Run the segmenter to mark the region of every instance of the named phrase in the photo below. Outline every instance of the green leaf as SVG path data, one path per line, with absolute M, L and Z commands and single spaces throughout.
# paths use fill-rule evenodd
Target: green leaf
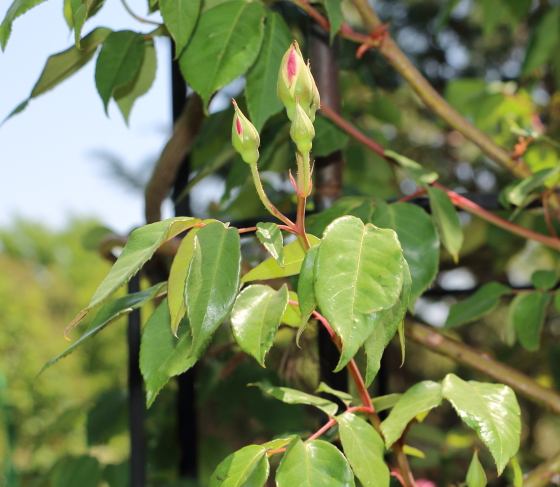
M 258 239 L 282 268 L 284 266 L 283 236 L 277 224 L 273 223 L 258 223 L 256 234 Z
M 411 280 L 410 273 L 406 265 L 403 273 L 404 281 L 401 295 L 398 302 L 391 308 L 371 314 L 369 317 L 373 331 L 364 343 L 364 350 L 367 357 L 366 380 L 366 385 L 369 386 L 376 376 L 380 368 L 381 359 L 385 349 L 399 328 L 404 319 L 409 301 L 411 286 Z M 404 347 L 401 341 L 404 359 Z
M 75 42 L 75 46 L 79 49 L 81 49 L 81 35 L 84 24 L 88 19 L 97 13 L 104 3 L 105 0 L 71 0 L 72 19 L 73 23 Z
M 357 217 L 347 216 L 338 219 L 329 225 L 325 231 L 318 253 L 315 266 L 315 294 L 319 308 L 342 341 L 342 352 L 336 371 L 344 367 L 374 330 L 371 314 L 392 307 L 400 297 L 403 286 L 403 269 L 406 264 L 396 233 L 389 229 L 379 229 L 371 224 L 364 225 Z
M 127 421 L 128 413 L 128 394 L 124 391 L 117 389 L 113 389 L 103 393 L 96 401 L 95 405 L 88 411 L 86 428 L 87 438 L 87 443 L 89 446 L 103 444 L 109 441 L 112 436 L 126 430 L 128 425 Z
M 129 83 L 116 89 L 114 93 L 115 100 L 127 124 L 128 124 L 131 110 L 136 99 L 147 93 L 151 87 L 155 78 L 157 69 L 157 58 L 153 40 L 145 40 L 145 51 L 141 66 L 135 78 Z
M 452 203 L 447 195 L 443 190 L 433 187 L 427 187 L 428 191 L 432 215 L 438 228 L 443 245 L 452 256 L 457 263 L 458 255 L 463 243 L 463 233 L 458 215 Z
M 299 306 L 289 303 L 282 317 L 281 322 L 288 325 L 292 327 L 299 327 L 302 318 Z M 297 294 L 293 291 L 289 291 L 288 296 L 290 301 L 298 302 L 298 298 Z
M 514 476 L 513 483 L 514 487 L 523 487 L 523 473 L 516 457 L 514 457 L 516 456 L 512 457 L 510 461 Z
M 509 202 L 519 207 L 522 207 L 526 205 L 531 193 L 542 186 L 546 180 L 555 175 L 560 169 L 560 165 L 555 166 L 557 167 L 543 169 L 536 172 L 530 176 L 507 187 L 506 190 L 506 197 Z
M 340 391 L 333 389 L 324 382 L 320 382 L 319 386 L 315 391 L 315 393 L 324 392 L 335 396 L 339 398 L 346 406 L 350 406 L 353 400 L 352 395 L 346 392 Z
M 301 269 L 298 281 L 298 301 L 301 314 L 301 319 L 296 337 L 296 342 L 299 346 L 299 340 L 309 319 L 317 305 L 314 288 L 315 274 L 314 270 L 317 255 L 320 243 L 311 247 L 306 254 Z
M 419 186 L 421 187 L 427 184 L 431 184 L 437 180 L 439 176 L 436 172 L 427 170 L 417 162 L 390 150 L 385 150 L 384 155 L 396 161 L 404 172 Z
M 196 364 L 203 350 L 197 355 L 189 356 L 192 341 L 189 323 L 186 318 L 180 321 L 178 328 L 179 338 L 175 337 L 171 331 L 170 322 L 170 317 L 167 300 L 163 300 L 148 320 L 142 332 L 140 354 L 140 369 L 145 382 L 147 406 L 150 407 L 161 389 L 168 382 L 171 377 L 181 374 Z
M 388 487 L 390 482 L 390 477 L 389 470 L 384 459 L 385 447 L 383 441 L 371 425 L 362 419 L 351 413 L 345 413 L 337 417 L 339 428 L 339 432 L 344 452 L 356 476 L 364 487 Z
M 341 0 L 323 0 L 327 11 L 328 18 L 330 25 L 330 41 L 332 45 L 333 40 L 340 29 L 344 21 L 341 9 Z
M 241 1 L 231 1 L 215 6 L 201 15 L 191 40 L 179 60 L 181 70 L 187 82 L 203 99 L 205 110 L 213 93 L 231 82 L 246 72 L 256 60 L 260 50 L 264 34 L 263 20 L 266 14 L 264 7 L 258 3 Z
M 317 117 L 314 122 L 315 134 L 313 141 L 312 153 L 314 157 L 324 157 L 344 148 L 350 139 L 349 135 L 338 127 L 331 121 L 323 117 Z M 339 0 L 328 0 L 334 2 Z
M 392 408 L 399 400 L 402 394 L 394 393 L 383 396 L 379 396 L 371 400 L 373 404 L 376 412 L 378 412 Z
M 498 475 L 502 473 L 507 463 L 516 453 L 519 447 L 521 430 L 520 411 L 515 395 L 511 388 L 505 385 L 484 383 L 473 381 L 466 382 L 453 374 L 448 374 L 442 382 L 442 395 L 450 402 L 461 418 L 468 426 L 476 431 L 479 437 L 489 449 L 497 465 Z
M 281 61 L 284 54 L 291 44 L 293 37 L 281 15 L 270 10 L 267 14 L 264 33 L 264 40 L 258 57 L 255 63 L 247 73 L 245 91 L 247 105 L 252 122 L 259 133 L 269 118 L 282 110 L 283 106 L 273 93 L 275 93 Z
M 524 348 L 530 351 L 535 351 L 539 349 L 540 345 L 540 336 L 546 313 L 546 308 L 550 301 L 550 294 L 539 292 L 518 294 L 514 299 L 510 305 L 510 310 L 515 331 L 520 342 Z
M 188 217 L 176 217 L 144 226 L 133 231 L 127 243 L 109 273 L 97 289 L 90 301 L 89 305 L 80 312 L 67 327 L 65 334 L 78 324 L 91 309 L 103 303 L 134 276 L 140 269 L 153 255 L 157 249 L 167 241 L 184 231 L 199 223 L 199 219 Z
M 527 49 L 525 58 L 522 69 L 522 75 L 527 76 L 536 68 L 547 62 L 557 50 L 560 39 L 560 30 L 558 26 L 560 25 L 560 6 L 546 12 L 538 24 L 533 30 Z
M 112 31 L 110 29 L 99 27 L 94 30 L 86 37 L 82 41 L 82 48 L 81 50 L 73 46 L 66 50 L 49 57 L 41 74 L 28 99 L 12 112 L 8 118 L 22 111 L 30 100 L 50 90 L 79 70 L 91 60 L 100 44 L 105 40 Z
M 167 281 L 153 286 L 145 290 L 118 298 L 104 306 L 97 314 L 88 327 L 84 335 L 61 354 L 47 362 L 38 375 L 39 376 L 49 367 L 62 358 L 70 354 L 83 343 L 91 338 L 107 326 L 122 317 L 125 316 L 135 309 L 139 308 L 147 302 L 154 298 L 162 295 L 167 292 Z
M 534 287 L 539 290 L 546 291 L 550 290 L 554 288 L 558 280 L 558 275 L 556 270 L 538 270 L 533 273 L 531 277 L 531 281 Z
M 97 487 L 101 480 L 102 476 L 102 470 L 98 460 L 96 458 L 86 455 L 67 459 L 62 461 L 57 467 L 51 475 L 49 484 L 53 487 L 74 487 L 78 485 L 81 487 Z
M 247 287 L 237 297 L 231 313 L 231 323 L 233 335 L 242 350 L 251 355 L 264 367 L 265 357 L 272 346 L 283 315 L 288 304 L 288 290 L 285 283 L 278 292 L 266 285 L 255 284 Z
M 185 292 L 187 273 L 194 253 L 195 243 L 195 236 L 200 228 L 193 228 L 183 239 L 175 256 L 170 270 L 168 282 L 168 305 L 170 316 L 170 324 L 173 335 L 177 336 L 177 329 L 186 312 Z
M 304 404 L 314 406 L 326 413 L 329 416 L 335 416 L 338 410 L 337 404 L 323 398 L 302 392 L 291 388 L 270 386 L 259 383 L 251 384 L 259 387 L 263 391 L 269 394 L 283 402 L 289 404 Z
M 129 478 L 130 468 L 129 462 L 126 461 L 119 464 L 110 464 L 106 465 L 103 474 L 103 478 L 107 483 L 109 487 L 122 487 L 130 484 Z
M 280 438 L 272 440 L 261 445 L 267 450 L 267 451 L 282 448 L 291 442 L 295 437 L 295 435 L 292 435 L 286 438 Z
M 276 473 L 276 481 L 277 487 L 355 487 L 353 473 L 344 455 L 333 445 L 321 440 L 314 440 L 303 443 L 300 438 L 296 438 L 289 445 Z
M 201 0 L 159 0 L 160 11 L 166 26 L 175 43 L 175 57 L 178 58 L 186 47 L 194 31 L 199 15 L 201 4 Z
M 270 258 L 258 265 L 242 277 L 241 281 L 242 283 L 255 280 L 264 280 L 290 276 L 299 273 L 306 254 L 301 245 L 298 239 L 284 247 L 284 268 L 281 267 L 274 258 Z M 308 240 L 311 246 L 315 245 L 319 242 L 318 238 L 312 235 L 308 234 Z
M 498 304 L 500 297 L 511 292 L 509 287 L 496 282 L 491 282 L 484 285 L 471 296 L 464 300 L 451 306 L 450 311 L 445 324 L 445 328 L 450 328 L 479 319 L 492 311 Z
M 412 311 L 417 298 L 433 283 L 438 271 L 440 250 L 440 241 L 433 221 L 427 213 L 417 206 L 407 203 L 396 203 L 389 205 L 382 201 L 378 201 L 372 219 L 372 223 L 381 228 L 390 228 L 396 231 L 402 247 L 404 256 L 409 266 L 412 282 L 409 304 Z
M 475 450 L 467 474 L 466 479 L 466 483 L 468 487 L 485 487 L 487 484 L 487 478 L 484 469 L 481 464 L 478 458 L 478 452 L 479 451 Z
M 388 448 L 399 439 L 407 426 L 416 416 L 440 405 L 442 400 L 442 387 L 439 383 L 432 381 L 423 381 L 416 384 L 406 391 L 400 398 L 391 411 L 388 417 L 381 423 L 381 427 L 385 440 L 385 444 Z
M 146 42 L 143 35 L 135 32 L 125 30 L 111 33 L 104 42 L 97 60 L 95 74 L 95 81 L 98 92 L 103 102 L 106 114 L 108 108 L 108 104 L 116 89 L 125 85 L 133 81 L 136 77 L 142 65 L 145 51 Z
M 226 228 L 221 222 L 212 222 L 200 229 L 195 238 L 195 251 L 190 266 L 186 282 L 186 294 L 187 312 L 191 327 L 193 340 L 190 356 L 197 356 L 205 349 L 213 333 L 230 312 L 239 288 L 241 265 L 240 238 L 236 228 Z
M 0 45 L 4 51 L 11 33 L 12 24 L 15 19 L 34 7 L 44 2 L 46 0 L 14 0 L 14 1 L 8 10 L 3 21 L 0 25 Z
M 210 478 L 209 487 L 263 487 L 268 477 L 270 469 L 265 447 L 258 445 L 249 445 L 228 456 L 225 460 L 220 463 Z
M 326 227 L 333 221 L 341 216 L 352 215 L 361 219 L 365 223 L 371 223 L 371 218 L 374 209 L 373 204 L 373 200 L 370 198 L 355 196 L 341 198 L 335 201 L 331 207 L 319 213 L 306 217 L 306 227 L 309 232 L 315 235 L 322 235 Z M 367 215 L 362 214 L 367 212 Z

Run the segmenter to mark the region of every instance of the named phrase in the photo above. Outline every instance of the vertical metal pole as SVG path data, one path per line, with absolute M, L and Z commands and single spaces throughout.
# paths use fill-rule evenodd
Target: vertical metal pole
M 309 43 L 309 50 L 312 72 L 322 100 L 336 111 L 340 113 L 340 98 L 338 64 L 338 50 L 337 39 L 330 45 L 329 34 L 316 23 L 310 20 Z M 337 151 L 325 157 L 316 157 L 314 164 L 315 186 L 315 205 L 317 211 L 321 211 L 329 207 L 341 194 L 344 163 L 341 151 Z M 320 371 L 321 380 L 338 390 L 348 390 L 348 378 L 346 373 L 333 373 L 339 359 L 339 353 L 326 330 L 320 326 L 319 333 L 319 349 Z
M 144 428 L 145 406 L 145 400 L 143 388 L 143 381 L 139 366 L 141 328 L 140 309 L 136 309 L 130 313 L 128 321 L 128 348 L 129 352 L 128 371 L 129 407 L 130 451 L 130 487 L 146 487 L 145 474 L 146 470 L 145 461 L 145 432 Z M 137 274 L 128 282 L 128 293 L 135 293 L 140 291 L 140 279 Z
M 177 399 L 177 434 L 179 446 L 179 473 L 182 478 L 191 478 L 196 479 L 198 474 L 197 463 L 197 421 L 195 403 L 195 367 L 177 377 L 178 386 Z M 172 96 L 173 118 L 174 122 L 179 118 L 185 106 L 187 90 L 177 61 L 172 60 Z M 173 195 L 179 195 L 187 183 L 190 171 L 189 155 L 183 162 L 178 172 L 173 191 Z M 174 207 L 176 216 L 190 216 L 190 204 L 188 195 Z

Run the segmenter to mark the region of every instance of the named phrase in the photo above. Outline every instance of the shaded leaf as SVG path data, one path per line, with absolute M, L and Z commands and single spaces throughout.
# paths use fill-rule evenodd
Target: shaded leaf
M 64 459 L 56 468 L 50 477 L 50 484 L 53 487 L 74 487 L 78 485 L 81 487 L 97 487 L 101 480 L 102 476 L 102 470 L 98 460 L 88 455 L 84 455 L 77 457 Z
M 324 382 L 320 382 L 319 386 L 315 391 L 315 393 L 324 392 L 333 395 L 337 397 L 347 406 L 348 406 L 352 403 L 353 399 L 352 395 L 346 392 L 340 391 L 333 389 Z
M 372 332 L 364 343 L 364 350 L 367 358 L 366 379 L 366 385 L 369 386 L 378 373 L 380 367 L 381 359 L 385 349 L 399 328 L 404 318 L 408 306 L 411 287 L 411 279 L 409 270 L 405 263 L 403 275 L 404 281 L 401 295 L 397 303 L 391 308 L 374 313 L 368 316 L 371 322 Z M 404 346 L 403 348 L 403 361 L 404 359 Z
M 67 327 L 65 334 L 79 323 L 91 309 L 103 303 L 134 276 L 140 269 L 153 255 L 157 249 L 167 241 L 184 231 L 199 223 L 199 219 L 188 217 L 176 217 L 144 226 L 133 231 L 127 243 L 109 273 L 97 289 L 90 301 L 89 305 L 80 312 Z
M 197 356 L 205 349 L 214 332 L 231 310 L 239 288 L 241 265 L 240 238 L 236 228 L 226 228 L 221 222 L 212 222 L 200 229 L 195 238 L 195 251 L 190 265 L 186 282 L 186 293 L 187 313 L 190 323 L 193 338 L 190 356 Z
M 501 296 L 512 292 L 509 287 L 496 282 L 491 282 L 484 285 L 471 296 L 464 300 L 451 306 L 444 328 L 450 328 L 476 320 L 489 313 L 497 306 Z
M 436 172 L 427 170 L 418 163 L 417 162 L 390 150 L 386 150 L 384 153 L 386 157 L 388 157 L 396 161 L 404 172 L 419 186 L 421 187 L 427 184 L 431 184 L 437 180 L 439 176 Z
M 389 470 L 385 462 L 384 457 L 385 449 L 383 441 L 371 425 L 362 419 L 351 413 L 345 413 L 337 417 L 339 428 L 339 432 L 344 452 L 356 476 L 364 487 L 388 487 L 390 482 Z
M 200 228 L 193 228 L 183 239 L 175 256 L 169 272 L 168 285 L 168 305 L 170 316 L 170 321 L 172 333 L 177 336 L 177 329 L 186 312 L 186 304 L 185 291 L 187 274 L 193 257 L 195 245 L 195 236 Z
M 209 487 L 262 487 L 265 483 L 269 474 L 269 464 L 265 447 L 258 445 L 249 445 L 228 456 L 225 460 L 220 463 L 210 478 Z
M 230 1 L 218 5 L 203 13 L 200 17 L 191 40 L 179 60 L 181 70 L 187 82 L 203 98 L 205 110 L 213 93 L 228 84 L 247 71 L 256 59 L 260 50 L 264 34 L 263 20 L 266 14 L 264 7 L 257 3 L 240 1 Z
M 102 307 L 88 327 L 84 335 L 61 354 L 47 362 L 38 375 L 42 374 L 45 370 L 57 361 L 73 352 L 78 347 L 83 343 L 91 338 L 108 325 L 128 314 L 135 309 L 140 307 L 153 298 L 163 295 L 167 292 L 167 281 L 153 286 L 145 290 L 118 298 Z
M 433 221 L 427 213 L 416 205 L 405 203 L 396 203 L 389 205 L 382 201 L 378 201 L 372 219 L 372 223 L 381 228 L 392 228 L 397 234 L 406 260 L 409 266 L 412 282 L 409 305 L 412 311 L 417 298 L 433 283 L 438 271 L 440 250 L 440 241 Z
M 293 37 L 289 29 L 281 15 L 272 11 L 268 11 L 266 19 L 263 44 L 257 60 L 247 73 L 245 91 L 247 105 L 252 122 L 259 133 L 269 118 L 282 110 L 283 106 L 276 96 L 270 94 L 275 93 L 281 61 L 284 54 L 290 45 Z
M 105 111 L 107 113 L 108 104 L 116 89 L 125 85 L 133 81 L 137 75 L 141 67 L 144 57 L 146 42 L 142 34 L 126 30 L 111 33 L 104 42 L 97 60 L 95 74 L 96 87 L 104 105 Z
M 554 288 L 558 280 L 558 275 L 556 270 L 538 270 L 533 273 L 531 277 L 531 281 L 534 287 L 540 290 L 546 291 L 550 290 Z
M 389 229 L 379 229 L 371 224 L 364 225 L 357 217 L 348 216 L 337 219 L 329 225 L 325 231 L 318 253 L 315 266 L 315 292 L 318 306 L 342 341 L 342 352 L 336 371 L 341 370 L 363 344 L 373 331 L 373 323 L 371 314 L 392 307 L 400 297 L 403 286 L 403 268 L 406 264 L 396 233 Z
M 442 382 L 442 396 L 450 401 L 457 413 L 466 424 L 477 432 L 479 437 L 489 449 L 497 465 L 498 475 L 502 473 L 507 463 L 517 452 L 519 447 L 521 430 L 520 411 L 515 395 L 511 388 L 505 385 L 484 383 L 473 381 L 466 382 L 453 374 L 448 374 Z
M 338 410 L 337 404 L 323 398 L 302 392 L 291 388 L 270 386 L 258 383 L 253 384 L 254 385 L 259 387 L 263 391 L 288 404 L 305 404 L 317 407 L 329 416 L 335 416 Z
M 189 356 L 191 348 L 191 336 L 189 323 L 187 319 L 183 317 L 178 327 L 179 339 L 172 334 L 170 326 L 170 317 L 167 300 L 163 300 L 148 320 L 142 332 L 140 354 L 140 369 L 145 382 L 147 406 L 150 407 L 161 389 L 171 377 L 181 374 L 195 365 L 203 351 L 197 355 Z
M 423 381 L 416 384 L 406 391 L 400 398 L 391 411 L 388 417 L 381 423 L 381 427 L 385 440 L 385 444 L 388 448 L 399 439 L 407 426 L 416 416 L 440 405 L 442 400 L 442 387 L 439 383 L 431 381 Z
M 428 187 L 428 191 L 432 215 L 438 228 L 443 245 L 452 256 L 457 263 L 458 255 L 463 243 L 463 233 L 458 215 L 452 203 L 447 195 L 443 190 L 433 187 Z
M 340 29 L 344 21 L 341 9 L 341 0 L 324 0 L 324 4 L 326 8 L 329 22 L 330 26 L 330 41 L 332 45 L 333 40 Z
M 265 356 L 272 346 L 283 315 L 288 303 L 288 290 L 285 283 L 278 292 L 266 285 L 255 284 L 247 287 L 237 297 L 231 313 L 231 325 L 234 338 L 243 351 L 251 355 L 264 367 Z
M 344 455 L 333 445 L 321 440 L 306 441 L 304 444 L 300 438 L 296 438 L 290 444 L 277 470 L 276 479 L 277 487 L 314 487 L 318 486 L 325 487 L 354 487 L 354 477 L 352 471 Z
M 258 265 L 242 277 L 241 281 L 242 283 L 255 280 L 264 280 L 294 275 L 299 273 L 306 254 L 301 245 L 298 239 L 284 247 L 284 268 L 281 267 L 274 258 L 270 258 Z M 315 245 L 319 242 L 318 238 L 312 235 L 308 234 L 308 240 L 311 246 Z
M 283 237 L 278 225 L 273 223 L 258 223 L 256 234 L 258 239 L 282 268 L 284 266 Z
M 14 20 L 32 8 L 44 2 L 46 0 L 14 0 L 13 2 L 7 11 L 0 27 L 0 45 L 4 51 L 11 33 L 12 25 Z
M 145 51 L 141 66 L 135 78 L 128 84 L 116 89 L 114 93 L 115 100 L 127 124 L 128 123 L 131 110 L 136 99 L 147 93 L 151 87 L 155 78 L 157 69 L 157 58 L 154 45 L 153 40 L 146 40 L 145 47 Z
M 130 481 L 129 478 L 130 466 L 128 460 L 119 464 L 110 464 L 106 465 L 103 474 L 103 479 L 108 483 L 109 487 L 122 487 L 128 485 Z
M 315 135 L 313 142 L 312 153 L 314 157 L 324 157 L 329 155 L 336 151 L 344 148 L 350 139 L 349 135 L 338 127 L 331 121 L 323 117 L 320 116 L 315 119 L 314 125 L 315 129 Z M 339 2 L 339 0 L 326 0 L 324 1 Z
M 522 68 L 522 74 L 527 75 L 536 68 L 550 60 L 552 56 L 557 48 L 560 41 L 560 30 L 558 27 L 560 24 L 560 6 L 546 12 L 533 31 L 530 38 Z
M 127 420 L 128 416 L 128 395 L 125 391 L 113 389 L 105 392 L 98 398 L 94 406 L 88 411 L 86 424 L 87 442 L 89 446 L 106 443 L 114 435 L 126 430 L 128 426 Z
M 296 342 L 299 346 L 299 340 L 303 332 L 308 321 L 317 305 L 314 288 L 315 266 L 316 259 L 320 243 L 311 247 L 306 254 L 301 269 L 298 281 L 298 292 L 299 306 L 301 313 L 301 319 L 296 337 Z
M 535 292 L 526 294 L 518 294 L 514 299 L 510 305 L 510 318 L 513 318 L 513 323 L 515 331 L 520 342 L 524 348 L 530 351 L 535 351 L 539 349 L 540 345 L 540 336 L 546 313 L 546 308 L 551 299 L 549 293 Z
M 186 47 L 191 37 L 198 19 L 201 5 L 201 0 L 159 0 L 159 6 L 162 17 L 169 32 L 175 43 L 175 47 L 176 58 L 178 58 Z
M 487 484 L 487 478 L 484 470 L 478 458 L 478 452 L 479 451 L 475 450 L 467 473 L 466 479 L 466 483 L 468 487 L 485 487 Z

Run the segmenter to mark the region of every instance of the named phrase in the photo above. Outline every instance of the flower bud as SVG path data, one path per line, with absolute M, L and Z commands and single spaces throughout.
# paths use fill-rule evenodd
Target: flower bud
M 300 104 L 308 116 L 310 116 L 311 108 L 315 97 L 313 92 L 317 92 L 317 104 L 318 102 L 318 92 L 309 67 L 304 61 L 297 41 L 294 41 L 284 56 L 281 63 L 277 86 L 277 94 L 279 99 L 286 108 L 289 119 L 293 120 L 295 109 L 296 101 L 299 97 Z M 313 119 L 316 109 L 313 112 Z
M 312 147 L 312 140 L 315 135 L 314 127 L 310 119 L 300 104 L 298 99 L 295 106 L 294 115 L 290 130 L 290 136 L 296 145 L 299 152 L 303 154 L 309 152 Z
M 258 148 L 260 144 L 260 138 L 257 130 L 241 111 L 234 100 L 232 100 L 234 105 L 235 111 L 232 128 L 232 143 L 234 148 L 241 156 L 246 163 L 255 165 L 259 157 L 259 153 Z

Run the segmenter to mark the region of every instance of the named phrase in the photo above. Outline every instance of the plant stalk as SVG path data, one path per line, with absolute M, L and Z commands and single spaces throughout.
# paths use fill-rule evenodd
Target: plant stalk
M 560 472 L 560 452 L 540 465 L 532 471 L 524 478 L 523 487 L 544 487 L 550 485 L 552 478 Z

